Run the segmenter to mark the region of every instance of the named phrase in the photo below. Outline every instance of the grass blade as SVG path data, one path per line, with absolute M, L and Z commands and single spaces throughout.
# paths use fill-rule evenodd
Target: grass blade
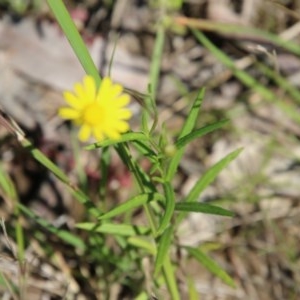
M 147 141 L 149 140 L 147 136 L 143 133 L 135 132 L 129 132 L 121 135 L 120 139 L 116 140 L 107 139 L 103 141 L 89 145 L 84 148 L 87 150 L 93 150 L 98 148 L 107 147 L 113 145 L 130 141 Z
M 208 170 L 207 170 L 204 174 L 196 183 L 185 199 L 184 198 L 184 203 L 195 202 L 198 200 L 199 196 L 204 189 L 215 180 L 215 179 L 222 170 L 233 160 L 238 156 L 243 149 L 241 148 L 230 153 L 214 165 Z M 176 220 L 176 224 L 179 224 L 184 218 L 186 214 L 185 212 L 181 212 Z
M 222 170 L 232 161 L 240 154 L 243 149 L 242 148 L 234 151 L 230 153 L 214 165 L 207 171 L 205 173 L 196 183 L 185 199 L 186 202 L 195 202 L 198 198 L 202 191 L 213 182 Z
M 185 202 L 195 202 L 198 198 L 201 193 L 208 185 L 212 183 L 221 171 L 233 160 L 239 155 L 242 150 L 242 148 L 240 148 L 230 153 L 214 165 L 207 171 L 205 173 L 196 183 L 185 199 Z
M 173 230 L 171 226 L 167 229 L 166 229 L 162 235 L 159 240 L 157 254 L 155 262 L 154 277 L 157 277 L 162 267 L 166 257 L 168 254 L 169 250 L 172 240 L 173 234 Z
M 89 222 L 85 223 L 80 223 L 76 224 L 77 228 L 89 231 L 115 235 L 128 236 L 144 235 L 149 234 L 150 230 L 148 227 L 142 226 L 137 226 L 125 224 L 103 224 L 99 225 L 94 223 L 90 223 Z
M 179 138 L 181 138 L 186 135 L 190 133 L 193 129 L 194 128 L 199 115 L 199 113 L 203 100 L 205 94 L 205 90 L 204 88 L 199 91 L 191 108 L 189 112 L 186 120 L 184 124 L 178 137 Z
M 0 164 L 0 188 L 2 188 L 4 192 L 10 199 L 14 200 L 14 201 L 18 199 L 16 190 L 14 185 L 12 181 L 2 166 L 2 164 Z
M 251 39 L 257 40 L 258 45 L 260 41 L 264 44 L 270 42 L 276 45 L 281 48 L 285 49 L 294 54 L 300 57 L 300 49 L 299 44 L 291 41 L 286 40 L 282 38 L 277 35 L 260 29 L 247 26 L 243 26 L 234 24 L 225 24 L 220 22 L 216 22 L 207 20 L 203 20 L 181 17 L 177 17 L 174 21 L 182 25 L 186 25 L 194 29 L 198 29 L 202 31 L 211 31 L 240 36 L 244 38 L 247 37 Z
M 205 90 L 201 89 L 198 94 L 193 104 L 191 109 L 188 114 L 186 121 L 183 126 L 179 135 L 179 139 L 189 134 L 193 129 L 196 123 L 199 113 L 204 96 Z M 166 180 L 170 182 L 173 178 L 177 170 L 179 164 L 184 153 L 184 148 L 180 148 L 182 149 L 177 150 L 170 162 L 170 163 L 166 176 Z
M 157 154 L 145 143 L 136 140 L 132 142 L 137 151 L 144 157 L 148 157 L 150 161 L 154 162 L 157 161 Z
M 169 256 L 166 256 L 165 259 L 163 267 L 163 270 L 166 283 L 168 287 L 169 291 L 171 295 L 170 299 L 175 300 L 180 300 L 181 298 L 178 289 L 178 284 L 177 284 L 175 276 L 174 277 L 175 272 L 174 267 L 172 264 Z
M 175 206 L 175 194 L 172 186 L 169 182 L 165 182 L 167 183 L 164 183 L 164 188 L 166 200 L 165 203 L 165 212 L 160 222 L 160 225 L 157 231 L 156 235 L 158 236 L 164 232 L 164 231 L 169 225 L 174 212 Z
M 242 83 L 253 91 L 257 92 L 260 95 L 265 99 L 274 103 L 282 110 L 291 118 L 299 123 L 300 123 L 300 116 L 297 108 L 294 104 L 290 103 L 286 103 L 280 99 L 278 99 L 278 96 L 259 82 L 254 78 L 247 73 L 247 72 L 237 68 L 234 62 L 231 58 L 217 47 L 202 33 L 194 29 L 191 29 L 193 33 L 197 40 L 201 43 L 213 54 L 227 67 L 231 70 L 235 77 L 239 79 Z M 298 49 L 300 52 L 300 48 L 298 45 Z
M 128 241 L 129 244 L 135 247 L 137 247 L 145 250 L 154 256 L 156 253 L 157 252 L 154 244 L 149 242 L 150 241 L 144 240 L 146 239 L 138 236 L 131 236 L 133 237 L 129 237 L 127 241 Z
M 148 193 L 146 194 L 141 194 L 119 205 L 108 212 L 100 216 L 98 219 L 108 219 L 116 216 L 143 205 L 150 202 L 151 201 L 164 200 L 163 196 L 161 194 L 155 193 Z
M 232 217 L 234 216 L 234 213 L 230 211 L 217 206 L 211 205 L 206 203 L 192 202 L 179 202 L 181 203 L 176 203 L 175 208 L 175 210 L 179 211 L 192 212 L 198 212 L 202 213 L 218 215 Z
M 190 247 L 185 247 L 191 256 L 192 256 L 206 268 L 212 273 L 222 280 L 227 284 L 230 286 L 235 287 L 235 283 L 228 273 L 224 271 L 216 262 L 203 252 L 201 250 Z
M 68 231 L 60 229 L 54 226 L 47 221 L 45 219 L 38 216 L 29 209 L 23 205 L 22 204 L 18 204 L 19 209 L 26 215 L 37 223 L 41 226 L 46 230 L 52 233 L 61 239 L 68 244 L 69 244 L 79 249 L 84 250 L 86 249 L 86 246 L 84 242 L 77 236 L 73 234 Z
M 95 216 L 99 216 L 99 213 L 92 201 L 90 201 L 89 197 L 76 187 L 69 181 L 69 179 L 60 168 L 59 168 L 49 159 L 38 149 L 33 146 L 28 140 L 24 138 L 21 142 L 23 147 L 29 151 L 34 158 L 50 171 L 61 181 L 67 185 L 72 191 L 72 193 L 76 198 L 78 200 Z
M 200 137 L 206 134 L 221 128 L 222 127 L 230 121 L 228 120 L 223 120 L 206 126 L 199 129 L 195 130 L 188 134 L 177 140 L 175 146 L 179 149 L 183 147 L 184 147 L 195 139 Z
M 98 86 L 100 85 L 101 79 L 98 71 L 90 55 L 88 50 L 79 33 L 64 4 L 62 0 L 46 0 L 49 6 L 56 18 L 56 19 L 61 27 L 76 55 L 84 69 L 86 73 L 94 77 L 95 81 Z

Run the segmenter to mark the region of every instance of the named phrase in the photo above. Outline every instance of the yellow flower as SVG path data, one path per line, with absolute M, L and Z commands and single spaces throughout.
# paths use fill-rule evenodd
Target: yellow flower
M 102 80 L 100 87 L 97 90 L 95 81 L 92 76 L 86 75 L 83 80 L 83 84 L 77 82 L 74 86 L 74 94 L 68 91 L 64 93 L 64 98 L 70 106 L 61 108 L 58 113 L 60 117 L 68 120 L 72 120 L 75 124 L 81 126 L 78 137 L 82 141 L 87 141 L 92 135 L 98 142 L 105 138 L 116 139 L 120 138 L 121 133 L 128 131 L 129 127 L 128 121 L 132 115 L 131 111 L 125 107 L 129 104 L 130 98 L 128 94 L 123 93 L 123 87 L 118 84 L 113 84 L 110 78 L 106 77 Z

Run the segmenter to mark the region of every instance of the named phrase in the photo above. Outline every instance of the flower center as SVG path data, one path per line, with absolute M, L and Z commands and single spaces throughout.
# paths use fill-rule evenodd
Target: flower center
M 96 103 L 91 103 L 93 104 L 88 105 L 83 112 L 82 118 L 83 116 L 83 122 L 86 123 L 91 126 L 94 126 L 99 124 L 99 121 L 103 120 L 105 114 L 103 108 L 104 107 L 102 107 Z

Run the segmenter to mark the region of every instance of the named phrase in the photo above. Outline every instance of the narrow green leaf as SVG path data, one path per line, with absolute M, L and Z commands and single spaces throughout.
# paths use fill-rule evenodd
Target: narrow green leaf
M 167 284 L 169 292 L 170 292 L 170 299 L 174 300 L 178 300 L 182 299 L 179 293 L 178 286 L 175 275 L 175 266 L 172 265 L 171 258 L 168 256 L 166 256 L 165 259 L 163 266 L 163 271 L 165 279 L 165 283 Z
M 192 106 L 187 116 L 187 118 L 184 124 L 178 137 L 179 139 L 185 136 L 191 132 L 195 126 L 196 122 L 198 118 L 200 109 L 202 104 L 205 93 L 205 89 L 203 87 L 198 93 Z
M 278 71 L 267 66 L 265 63 L 255 62 L 255 66 L 259 68 L 264 74 L 270 78 L 275 81 L 276 84 L 284 90 L 299 103 L 300 101 L 300 93 L 298 88 L 291 83 L 291 81 L 282 76 Z
M 20 285 L 16 283 L 13 282 L 11 278 L 8 278 L 11 276 L 6 275 L 4 271 L 3 273 L 4 270 L 0 270 L 0 286 L 3 286 L 4 289 L 9 292 L 12 297 L 12 299 L 19 299 L 20 291 Z M 3 269 L 5 269 L 4 267 Z M 3 297 L 2 298 L 3 300 Z
M 199 295 L 196 288 L 195 283 L 195 279 L 192 277 L 188 277 L 188 290 L 189 300 L 199 300 Z
M 0 273 L 0 286 L 4 286 L 5 288 L 6 284 L 6 281 L 4 276 L 1 270 Z
M 245 38 L 246 36 L 251 37 L 262 38 L 263 43 L 271 42 L 279 47 L 287 50 L 292 53 L 297 54 L 295 55 L 300 56 L 300 50 L 298 42 L 291 41 L 284 39 L 277 34 L 271 33 L 260 29 L 247 26 L 236 26 L 236 24 L 226 24 L 223 22 L 218 22 L 205 20 L 195 19 L 186 19 L 178 16 L 178 20 L 180 17 L 180 23 L 188 25 L 193 31 L 197 28 L 203 31 L 212 31 L 231 34 Z
M 82 203 L 89 211 L 89 212 L 95 216 L 99 216 L 99 213 L 93 202 L 91 201 L 87 195 L 86 195 L 79 189 L 70 182 L 69 179 L 59 167 L 58 167 L 38 149 L 33 146 L 30 141 L 24 138 L 21 142 L 23 147 L 29 151 L 34 158 L 50 171 L 61 181 L 64 183 L 71 189 L 72 193 L 76 199 Z
M 200 137 L 206 134 L 216 130 L 222 127 L 230 121 L 228 120 L 223 120 L 206 126 L 199 129 L 195 130 L 188 134 L 184 136 L 177 140 L 175 144 L 178 149 L 179 149 L 185 146 L 191 142 L 195 139 Z
M 164 199 L 162 195 L 157 193 L 147 193 L 145 194 L 141 194 L 130 199 L 114 208 L 108 212 L 100 216 L 99 219 L 108 219 L 116 216 L 126 212 L 133 209 L 150 202 L 151 201 L 155 201 L 159 200 L 163 201 Z
M 127 241 L 128 241 L 129 244 L 135 247 L 137 247 L 145 250 L 154 256 L 155 254 L 156 256 L 156 248 L 154 244 L 149 242 L 148 240 L 145 240 L 145 238 L 137 236 L 131 236 L 133 237 L 129 237 Z
M 107 224 L 109 223 L 98 225 L 94 223 L 79 223 L 75 225 L 77 228 L 85 230 L 90 231 L 109 234 L 125 236 L 145 235 L 150 232 L 150 228 L 143 226 L 138 226 L 123 224 Z
M 154 101 L 156 98 L 157 86 L 158 86 L 160 71 L 160 67 L 163 50 L 164 46 L 165 34 L 165 30 L 164 25 L 160 24 L 157 30 L 155 42 L 151 61 L 150 70 L 150 78 L 151 92 L 151 96 L 150 98 Z
M 17 195 L 14 184 L 7 173 L 2 166 L 2 164 L 0 164 L 0 188 L 1 186 L 5 194 L 11 198 L 12 200 L 16 200 L 18 198 Z
M 132 144 L 142 157 L 147 157 L 151 162 L 156 163 L 158 159 L 157 156 L 157 155 L 146 143 L 135 140 Z
M 144 132 L 149 133 L 149 119 L 151 115 L 151 111 L 155 112 L 154 113 L 154 119 L 151 130 L 152 131 L 154 130 L 157 124 L 158 118 L 157 111 L 156 98 L 157 88 L 159 80 L 161 59 L 163 51 L 164 46 L 165 34 L 165 30 L 164 25 L 160 23 L 157 28 L 155 41 L 154 46 L 152 53 L 151 63 L 150 68 L 148 89 L 149 95 L 143 99 L 143 106 L 146 108 L 142 110 L 141 123 L 141 127 Z
M 165 196 L 166 198 L 165 205 L 166 205 L 165 209 L 165 213 L 161 220 L 160 225 L 157 231 L 157 236 L 161 235 L 164 231 L 169 225 L 174 212 L 175 206 L 175 194 L 172 186 L 169 182 L 165 182 L 164 185 Z
M 212 273 L 216 276 L 222 280 L 227 284 L 233 287 L 235 287 L 235 283 L 231 276 L 226 272 L 212 259 L 203 252 L 200 250 L 195 248 L 189 247 L 184 247 L 189 253 L 191 255 L 206 268 Z
M 111 159 L 111 152 L 109 147 L 105 147 L 107 148 L 103 148 L 101 152 L 100 163 L 100 169 L 101 179 L 99 185 L 99 198 L 101 202 L 103 200 L 101 199 L 106 199 L 108 187 L 109 175 L 109 170 Z
M 217 206 L 211 205 L 206 203 L 192 202 L 180 202 L 175 204 L 175 210 L 179 211 L 192 212 L 198 212 L 202 213 L 218 215 L 232 217 L 234 216 L 234 213 L 230 211 Z
M 159 239 L 158 246 L 157 254 L 155 262 L 154 277 L 157 277 L 162 267 L 166 257 L 168 254 L 170 246 L 172 241 L 173 233 L 173 229 L 170 225 L 169 228 L 167 228 Z
M 49 6 L 55 16 L 55 17 L 69 41 L 69 42 L 86 73 L 94 77 L 95 81 L 96 81 L 97 85 L 100 85 L 101 79 L 98 71 L 90 55 L 88 50 L 79 33 L 73 21 L 64 4 L 62 0 L 47 0 Z
M 18 206 L 22 212 L 30 218 L 41 226 L 46 230 L 52 233 L 61 239 L 65 242 L 73 246 L 78 249 L 85 250 L 86 246 L 84 242 L 78 237 L 70 232 L 65 230 L 63 230 L 54 226 L 47 221 L 45 219 L 38 216 L 29 209 L 23 205 L 22 204 L 18 204 Z
M 39 150 L 32 145 L 31 142 L 26 139 L 25 138 L 22 142 L 23 147 L 29 151 L 33 157 L 50 171 L 59 179 L 63 182 L 69 185 L 70 185 L 69 179 L 63 172 L 60 168 L 59 168 Z
M 87 146 L 84 148 L 87 150 L 93 150 L 95 149 L 109 146 L 130 141 L 148 141 L 149 139 L 144 133 L 136 132 L 129 132 L 121 135 L 120 139 L 116 140 L 107 139 L 100 142 L 95 143 Z
M 134 175 L 137 181 L 142 192 L 154 192 L 156 189 L 152 182 L 147 173 L 142 170 L 140 166 L 133 158 L 130 153 L 128 145 L 125 143 L 123 144 L 117 144 L 115 147 L 116 150 L 123 162 Z
M 233 160 L 238 156 L 243 149 L 241 148 L 230 153 L 214 165 L 202 175 L 202 176 L 196 183 L 192 189 L 182 203 L 195 202 L 198 200 L 199 196 L 206 187 L 213 182 L 220 172 Z M 177 226 L 184 218 L 186 214 L 185 212 L 181 212 L 177 218 L 176 222 Z
M 240 148 L 230 153 L 214 165 L 208 170 L 204 173 L 204 174 L 196 183 L 185 199 L 185 202 L 193 202 L 197 201 L 198 198 L 201 193 L 207 186 L 211 184 L 222 170 L 233 160 L 239 155 L 242 150 L 242 148 Z
M 201 43 L 227 67 L 231 70 L 235 77 L 239 79 L 244 85 L 261 95 L 265 99 L 274 103 L 291 118 L 299 123 L 300 123 L 300 116 L 297 107 L 292 103 L 281 100 L 283 99 L 278 99 L 278 95 L 271 90 L 266 87 L 245 71 L 237 68 L 235 63 L 226 53 L 221 50 L 216 46 L 201 32 L 194 29 L 191 30 L 198 41 Z M 300 47 L 297 46 L 298 55 L 300 52 Z M 283 43 L 287 46 L 287 40 Z
M 196 123 L 199 113 L 203 99 L 205 91 L 204 89 L 201 89 L 196 97 L 191 109 L 188 114 L 188 116 L 183 126 L 179 135 L 179 139 L 189 134 L 193 129 Z M 172 158 L 166 175 L 166 180 L 170 182 L 173 178 L 177 170 L 179 164 L 181 160 L 184 153 L 184 147 L 180 148 L 182 149 L 178 149 Z
M 135 300 L 149 300 L 149 295 L 145 292 L 141 292 L 136 298 L 135 296 Z

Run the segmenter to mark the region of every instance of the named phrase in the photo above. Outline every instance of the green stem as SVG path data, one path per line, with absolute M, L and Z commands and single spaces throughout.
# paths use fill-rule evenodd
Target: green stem
M 174 274 L 174 269 L 173 267 L 169 256 L 166 256 L 163 266 L 163 271 L 166 283 L 167 283 L 168 288 L 171 295 L 171 299 L 174 300 L 180 300 L 181 298 L 178 289 L 176 280 Z
M 149 179 L 146 175 L 138 166 L 134 161 L 129 151 L 127 144 L 120 143 L 116 148 L 116 149 L 123 161 L 128 167 L 134 176 L 136 180 L 140 190 L 143 193 L 150 192 L 154 192 L 155 188 L 151 183 Z M 157 235 L 156 234 L 156 229 L 157 227 L 154 215 L 150 205 L 146 204 L 144 206 L 147 217 L 151 230 L 153 236 Z
M 25 246 L 24 239 L 24 235 L 23 228 L 21 224 L 21 215 L 19 211 L 17 203 L 16 202 L 15 209 L 15 214 L 17 219 L 16 222 L 17 222 L 16 225 L 15 231 L 18 248 L 18 260 L 22 265 L 23 263 L 25 258 L 24 253 Z

